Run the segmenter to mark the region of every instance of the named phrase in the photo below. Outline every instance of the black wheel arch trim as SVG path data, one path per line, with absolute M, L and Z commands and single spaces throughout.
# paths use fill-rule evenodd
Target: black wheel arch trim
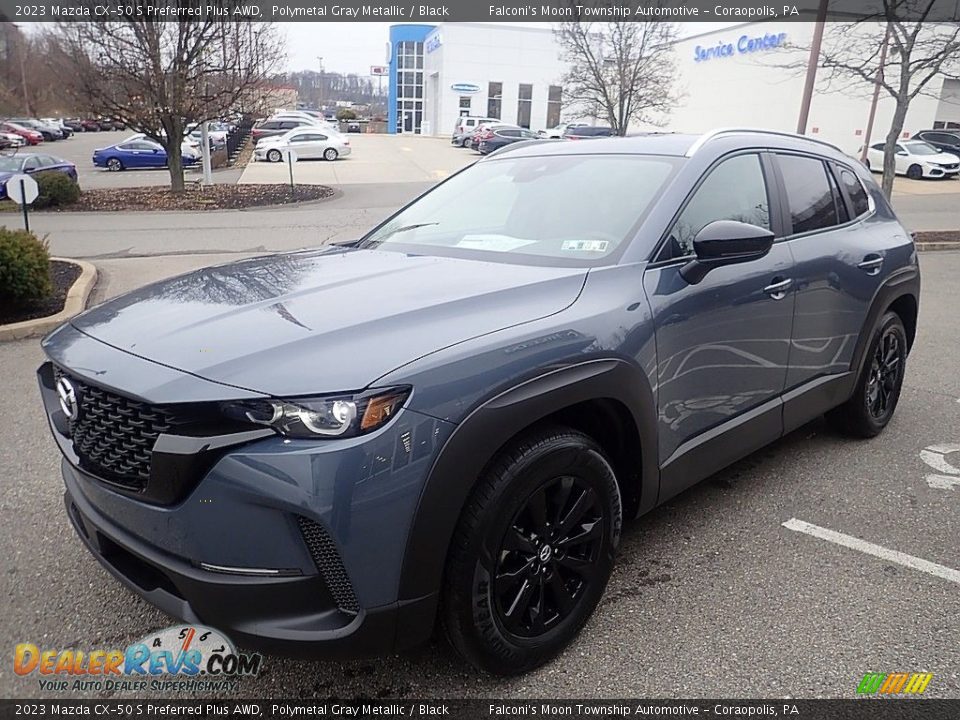
M 579 403 L 609 398 L 624 403 L 631 414 L 640 438 L 639 459 L 640 513 L 650 510 L 657 502 L 659 479 L 656 437 L 656 406 L 649 380 L 640 368 L 621 359 L 611 358 L 588 361 L 546 372 L 495 395 L 478 406 L 458 425 L 437 456 L 421 495 L 408 536 L 400 580 L 399 601 L 438 594 L 450 543 L 460 515 L 477 480 L 497 452 L 516 435 L 552 414 Z
M 851 370 L 855 372 L 855 377 L 859 377 L 872 336 L 873 331 L 882 316 L 902 297 L 910 296 L 919 312 L 920 286 L 920 274 L 917 265 L 911 265 L 899 269 L 888 276 L 876 291 L 866 318 L 861 328 L 854 351 Z M 908 351 L 914 340 L 908 333 Z M 904 318 L 904 325 L 908 324 Z

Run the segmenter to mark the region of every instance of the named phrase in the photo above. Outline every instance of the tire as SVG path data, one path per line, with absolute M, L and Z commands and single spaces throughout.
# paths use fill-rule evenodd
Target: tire
M 921 166 L 917 164 L 912 164 L 914 165 L 909 166 L 906 174 L 908 178 L 916 180 L 918 179 L 922 179 L 923 175 L 923 171 Z
M 864 164 L 867 169 L 872 172 L 872 169 L 871 164 L 868 158 L 864 160 Z
M 907 348 L 906 332 L 901 318 L 890 310 L 882 318 L 873 332 L 864 364 L 853 395 L 847 402 L 828 413 L 828 419 L 837 430 L 854 437 L 865 438 L 875 437 L 886 427 L 893 415 L 898 402 L 904 377 Z
M 277 149 L 272 149 L 267 152 L 266 157 L 268 161 L 273 162 L 280 162 L 282 159 L 282 153 Z
M 622 520 L 621 499 L 614 471 L 597 444 L 590 437 L 569 428 L 554 427 L 532 432 L 500 453 L 478 481 L 461 515 L 449 551 L 441 596 L 441 620 L 448 640 L 459 655 L 478 668 L 499 676 L 524 673 L 554 658 L 573 639 L 596 608 L 610 577 Z
M 323 154 L 323 158 L 328 161 L 333 161 L 337 159 L 339 154 L 337 150 L 333 148 L 327 148 Z
M 113 171 L 115 172 L 125 170 L 122 162 L 119 158 L 113 157 L 115 158 L 109 158 L 106 163 L 106 167 L 109 171 Z

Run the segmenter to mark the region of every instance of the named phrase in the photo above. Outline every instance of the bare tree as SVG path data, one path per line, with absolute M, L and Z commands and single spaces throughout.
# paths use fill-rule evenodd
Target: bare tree
M 939 0 L 883 0 L 883 12 L 852 23 L 830 25 L 825 37 L 820 62 L 828 88 L 847 92 L 861 92 L 876 85 L 895 102 L 894 112 L 885 137 L 882 188 L 888 199 L 892 193 L 895 171 L 895 146 L 903 131 L 906 117 L 912 101 L 919 95 L 930 92 L 932 82 L 939 77 L 956 78 L 960 64 L 960 25 L 953 23 L 934 23 L 927 20 Z
M 559 24 L 554 33 L 569 67 L 562 80 L 565 103 L 605 119 L 617 134 L 625 135 L 631 121 L 657 125 L 663 124 L 666 115 L 680 97 L 674 89 L 676 69 L 672 45 L 677 35 L 674 24 L 657 20 L 642 21 L 585 22 L 577 20 Z
M 136 15 L 125 20 L 59 23 L 48 38 L 52 61 L 62 67 L 65 90 L 71 94 L 77 108 L 108 116 L 160 143 L 166 151 L 172 192 L 184 191 L 181 145 L 187 125 L 220 118 L 242 105 L 250 109 L 285 56 L 283 42 L 271 23 L 254 23 L 240 17 L 234 20 L 182 18 L 174 22 L 143 19 Z

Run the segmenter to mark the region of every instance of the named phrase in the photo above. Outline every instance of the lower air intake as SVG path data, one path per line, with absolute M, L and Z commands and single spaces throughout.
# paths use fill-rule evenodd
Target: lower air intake
M 298 516 L 298 523 L 305 542 L 317 569 L 324 579 L 332 597 L 342 611 L 355 614 L 359 609 L 358 602 L 339 553 L 332 539 L 321 525 L 305 517 Z

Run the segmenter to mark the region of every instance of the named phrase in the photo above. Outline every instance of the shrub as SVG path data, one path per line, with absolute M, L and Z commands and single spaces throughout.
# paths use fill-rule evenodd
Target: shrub
M 347 108 L 342 108 L 337 110 L 335 116 L 338 121 L 342 121 L 353 120 L 357 118 L 356 112 L 351 109 Z
M 38 184 L 38 196 L 32 205 L 33 208 L 61 207 L 75 203 L 79 199 L 80 191 L 78 184 L 65 174 L 54 171 L 39 172 L 33 176 Z
M 12 230 L 0 226 L 0 306 L 11 306 L 22 307 L 43 300 L 51 294 L 53 289 L 50 274 L 50 262 L 46 242 L 24 230 Z

